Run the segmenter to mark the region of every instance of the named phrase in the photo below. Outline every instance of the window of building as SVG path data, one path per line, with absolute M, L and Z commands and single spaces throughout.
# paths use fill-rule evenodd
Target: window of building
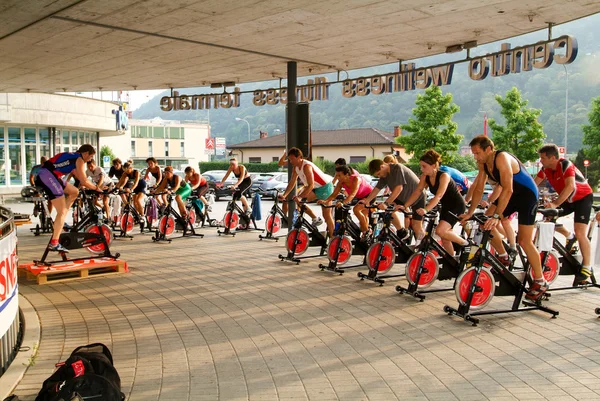
M 136 143 L 133 139 L 131 142 L 131 157 L 135 157 L 135 147 Z
M 180 144 L 180 156 L 183 157 L 185 156 L 184 145 L 184 141 L 181 141 Z
M 152 141 L 148 141 L 148 157 L 152 157 L 154 156 L 153 153 L 153 143 Z
M 77 131 L 71 131 L 71 152 L 75 152 L 78 148 L 78 135 Z
M 40 158 L 42 156 L 48 157 L 47 158 L 51 157 L 50 150 L 49 128 L 40 128 L 39 131 L 40 154 Z
M 6 181 L 5 168 L 6 165 L 5 160 L 5 152 L 4 131 L 4 127 L 0 126 L 0 184 L 2 185 L 6 185 Z
M 165 128 L 161 127 L 153 127 L 153 138 L 164 138 L 165 130 Z
M 358 163 L 365 162 L 366 160 L 366 156 L 350 156 L 349 164 L 350 163 Z
M 9 150 L 8 154 L 10 177 L 9 185 L 23 185 L 23 168 L 24 168 L 21 155 L 21 129 L 17 127 L 8 127 L 8 134 Z
M 250 157 L 249 160 L 250 163 L 261 163 L 261 157 Z
M 324 161 L 324 156 L 317 156 L 316 159 L 318 161 Z
M 38 164 L 39 161 L 37 157 L 36 150 L 37 147 L 36 142 L 36 128 L 24 128 L 25 157 L 25 170 L 27 182 L 29 178 L 29 173 L 34 165 Z
M 169 157 L 169 142 L 167 141 L 165 141 L 165 157 Z
M 279 161 L 279 157 L 272 157 L 272 161 L 274 162 L 278 162 Z
M 78 132 L 79 140 L 79 145 L 81 145 L 89 143 L 85 141 L 85 136 L 86 138 L 85 132 Z
M 70 150 L 70 145 L 69 147 L 70 141 L 70 135 L 68 130 L 62 130 L 62 142 L 61 140 L 62 148 L 62 152 L 69 152 Z
M 170 138 L 175 139 L 179 139 L 181 138 L 180 131 L 182 131 L 182 128 L 178 127 L 170 127 L 169 139 Z

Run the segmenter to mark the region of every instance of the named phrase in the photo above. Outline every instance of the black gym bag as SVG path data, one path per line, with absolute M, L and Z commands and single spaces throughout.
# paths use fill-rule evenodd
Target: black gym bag
M 121 391 L 121 384 L 119 375 L 114 367 L 111 352 L 104 344 L 95 343 L 76 348 L 65 362 L 57 365 L 58 369 L 43 383 L 42 388 L 34 401 L 74 401 L 90 399 L 95 399 L 105 401 L 123 401 L 126 397 Z

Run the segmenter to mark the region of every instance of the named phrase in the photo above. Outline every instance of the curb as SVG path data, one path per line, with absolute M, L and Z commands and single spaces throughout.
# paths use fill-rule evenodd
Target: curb
M 21 294 L 19 294 L 19 306 L 23 316 L 24 335 L 20 350 L 5 373 L 0 378 L 0 401 L 9 396 L 19 383 L 23 377 L 29 366 L 31 360 L 36 356 L 40 342 L 40 335 L 41 335 L 39 318 L 32 304 Z

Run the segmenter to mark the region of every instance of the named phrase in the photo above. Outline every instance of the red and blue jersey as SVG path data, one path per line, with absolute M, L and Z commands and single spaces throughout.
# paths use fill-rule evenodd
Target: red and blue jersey
M 71 173 L 76 167 L 76 162 L 81 156 L 81 154 L 77 152 L 64 152 L 56 155 L 51 158 L 45 162 L 44 167 L 51 171 L 58 177 Z

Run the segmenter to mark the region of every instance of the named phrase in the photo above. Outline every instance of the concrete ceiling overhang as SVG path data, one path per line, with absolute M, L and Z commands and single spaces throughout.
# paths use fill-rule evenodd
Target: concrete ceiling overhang
M 512 37 L 600 12 L 600 1 L 591 0 L 268 0 L 5 0 L 0 3 L 0 92 L 38 92 L 175 88 L 202 86 L 217 82 L 252 82 L 286 77 L 286 61 L 298 61 L 298 76 L 359 68 L 443 53 L 446 47 L 471 41 L 483 44 Z

